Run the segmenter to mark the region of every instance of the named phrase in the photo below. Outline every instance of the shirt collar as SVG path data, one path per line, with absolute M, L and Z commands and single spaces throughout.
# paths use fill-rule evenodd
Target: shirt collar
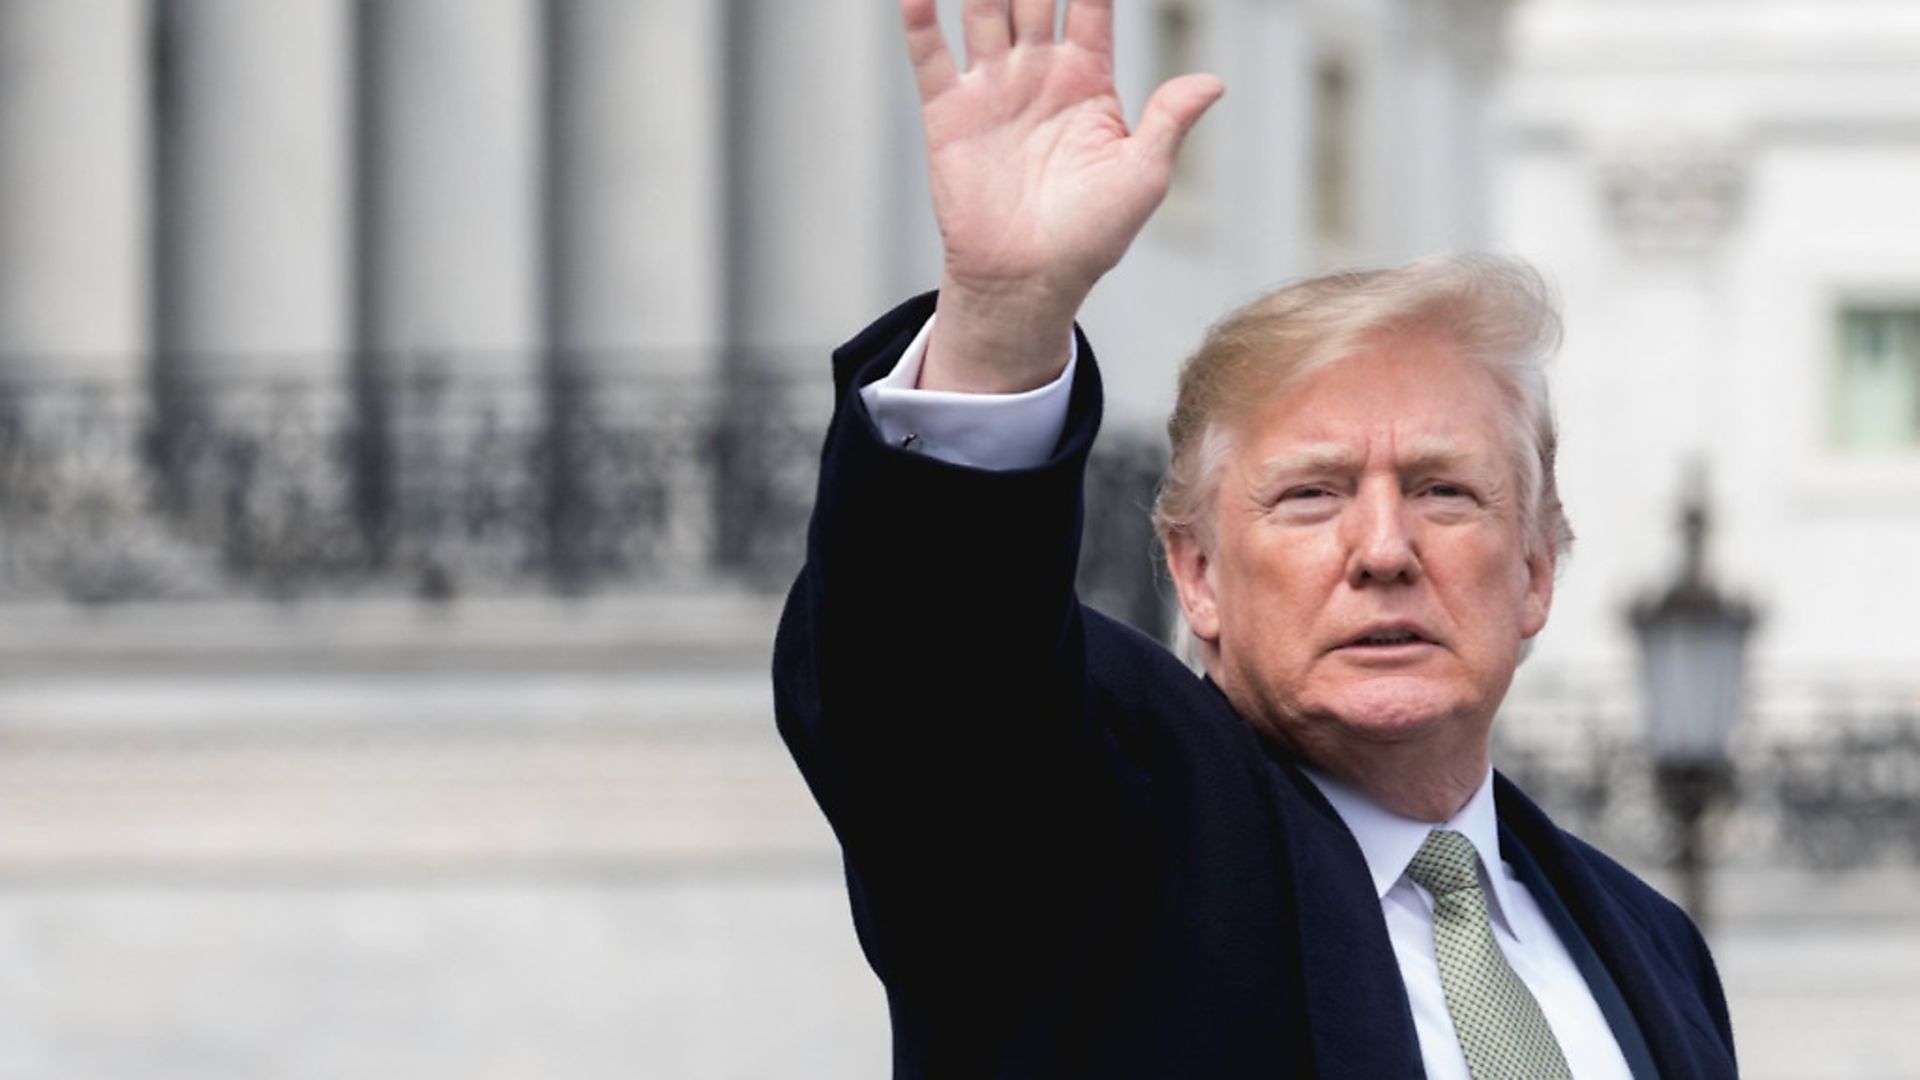
M 1516 885 L 1505 871 L 1499 848 L 1498 820 L 1494 799 L 1491 769 L 1467 803 L 1448 821 L 1437 824 L 1407 818 L 1384 808 L 1360 790 L 1303 764 L 1302 771 L 1324 795 L 1358 843 L 1379 897 L 1384 898 L 1400 879 L 1430 832 L 1440 827 L 1460 832 L 1472 842 L 1482 862 L 1482 883 L 1489 883 L 1491 915 L 1517 938 L 1513 920 L 1506 918 L 1510 890 Z

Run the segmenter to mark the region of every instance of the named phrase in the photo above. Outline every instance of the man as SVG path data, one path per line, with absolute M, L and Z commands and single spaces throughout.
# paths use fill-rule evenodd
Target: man
M 827 440 L 807 564 L 792 592 L 775 651 L 776 701 L 782 732 L 841 841 L 862 946 L 889 991 L 897 1075 L 1029 1077 L 1732 1077 L 1730 1023 L 1705 944 L 1683 914 L 1611 861 L 1560 831 L 1489 767 L 1489 727 L 1525 644 L 1546 623 L 1556 562 L 1569 538 L 1553 488 L 1553 437 L 1538 367 L 1558 328 L 1531 272 L 1498 259 L 1460 257 L 1303 283 L 1230 315 L 1188 363 L 1169 429 L 1175 449 L 1155 518 L 1206 676 L 1198 678 L 1160 646 L 1079 605 L 1073 595 L 1081 472 L 1098 423 L 1101 393 L 1090 346 L 1071 329 L 1074 312 L 1161 200 L 1181 138 L 1222 90 L 1211 76 L 1186 76 L 1161 87 L 1130 134 L 1111 89 L 1111 0 L 1070 0 L 1058 40 L 1053 0 L 966 0 L 964 74 L 942 41 L 933 0 L 904 0 L 947 262 L 940 292 L 897 308 L 835 355 L 840 405 Z

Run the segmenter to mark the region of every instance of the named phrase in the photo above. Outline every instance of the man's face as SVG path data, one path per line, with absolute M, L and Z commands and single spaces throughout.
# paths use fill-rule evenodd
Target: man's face
M 1210 673 L 1244 717 L 1326 768 L 1381 743 L 1423 742 L 1438 754 L 1484 753 L 1491 721 L 1518 662 L 1522 642 L 1543 628 L 1552 594 L 1551 558 L 1526 558 L 1519 512 L 1520 483 L 1506 450 L 1499 392 L 1493 378 L 1444 339 L 1408 335 L 1390 339 L 1321 370 L 1247 418 L 1220 476 L 1211 552 L 1190 536 L 1178 539 L 1170 559 L 1190 626 L 1203 645 Z

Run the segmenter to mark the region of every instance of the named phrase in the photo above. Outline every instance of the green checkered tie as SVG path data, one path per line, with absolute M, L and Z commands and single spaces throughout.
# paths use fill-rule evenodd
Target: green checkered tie
M 1485 897 L 1476 872 L 1480 861 L 1470 840 L 1457 831 L 1437 830 L 1430 833 L 1407 870 L 1413 880 L 1433 894 L 1435 947 L 1445 998 L 1473 1080 L 1570 1080 L 1571 1073 L 1551 1029 L 1533 996 L 1509 965 L 1494 938 Z

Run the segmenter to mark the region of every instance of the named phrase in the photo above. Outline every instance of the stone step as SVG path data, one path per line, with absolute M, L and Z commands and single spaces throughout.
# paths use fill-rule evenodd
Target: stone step
M 607 872 L 650 868 L 803 863 L 831 868 L 834 840 L 774 730 L 770 684 L 764 671 L 595 672 L 496 670 L 448 672 L 287 672 L 264 674 L 50 673 L 0 680 L 0 878 L 257 873 Z
M 386 597 L 271 602 L 247 600 L 134 604 L 92 608 L 62 603 L 10 603 L 0 606 L 0 676 L 56 672 L 198 671 L 212 674 L 320 670 L 346 671 L 535 669 L 552 670 L 614 670 L 736 667 L 766 670 L 782 598 L 740 591 L 705 590 L 566 598 L 544 595 L 463 598 L 445 603 Z

